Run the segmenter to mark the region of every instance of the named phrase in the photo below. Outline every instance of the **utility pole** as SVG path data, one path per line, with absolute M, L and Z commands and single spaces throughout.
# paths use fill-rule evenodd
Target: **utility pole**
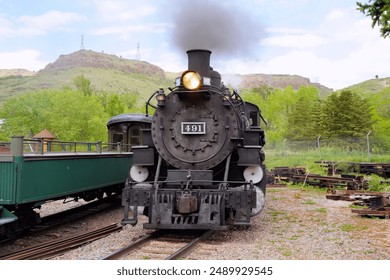
M 366 137 L 367 145 L 368 160 L 369 163 L 370 161 L 370 149 L 369 136 L 371 132 L 371 130 L 367 133 Z
M 135 60 L 140 61 L 140 44 L 138 41 L 137 46 L 137 50 Z
M 84 50 L 84 37 L 82 33 L 81 38 L 80 50 Z

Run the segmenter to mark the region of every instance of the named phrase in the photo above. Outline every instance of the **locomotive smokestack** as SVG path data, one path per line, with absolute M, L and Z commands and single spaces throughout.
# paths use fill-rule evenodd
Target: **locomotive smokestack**
M 210 59 L 211 51 L 207 50 L 197 49 L 193 50 L 189 50 L 187 51 L 188 57 L 188 68 L 189 70 L 193 70 L 199 73 L 201 76 L 206 77 L 210 77 Z

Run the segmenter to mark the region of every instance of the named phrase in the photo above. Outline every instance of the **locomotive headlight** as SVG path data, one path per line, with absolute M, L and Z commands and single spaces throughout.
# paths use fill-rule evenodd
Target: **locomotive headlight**
M 187 71 L 185 72 L 184 72 L 181 78 L 181 82 L 184 87 L 189 90 L 194 90 L 199 89 L 202 85 L 202 79 L 200 75 L 197 72 L 193 71 Z

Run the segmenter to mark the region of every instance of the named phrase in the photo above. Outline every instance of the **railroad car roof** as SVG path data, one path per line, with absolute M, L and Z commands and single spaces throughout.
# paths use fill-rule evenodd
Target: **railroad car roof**
M 144 114 L 122 114 L 120 115 L 114 116 L 109 119 L 107 123 L 107 125 L 108 127 L 114 124 L 126 122 L 136 122 L 151 123 L 152 119 L 152 117 Z

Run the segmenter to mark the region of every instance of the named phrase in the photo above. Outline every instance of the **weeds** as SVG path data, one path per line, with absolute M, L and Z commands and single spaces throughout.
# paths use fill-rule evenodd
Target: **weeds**
M 310 205 L 314 205 L 317 203 L 313 201 L 314 200 L 308 199 L 304 201 L 303 204 Z
M 368 226 L 362 225 L 343 224 L 339 226 L 341 230 L 346 232 L 359 231 L 367 230 L 368 228 Z

